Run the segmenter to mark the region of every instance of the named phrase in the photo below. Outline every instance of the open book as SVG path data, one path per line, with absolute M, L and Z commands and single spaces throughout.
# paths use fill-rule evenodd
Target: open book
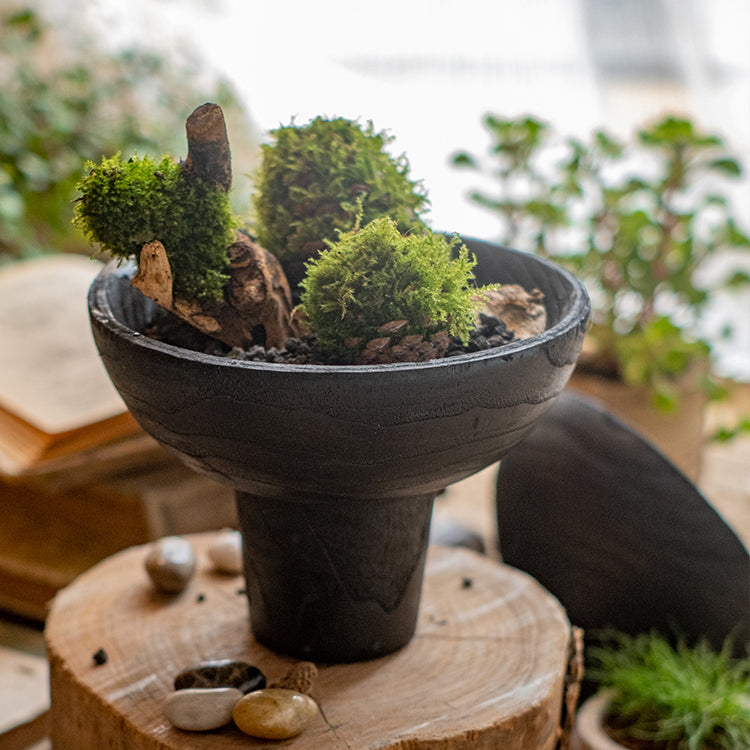
M 93 342 L 88 318 L 87 291 L 102 265 L 81 255 L 59 254 L 16 263 L 0 267 L 0 473 L 17 475 L 36 464 L 65 456 L 135 433 L 140 429 L 111 383 Z

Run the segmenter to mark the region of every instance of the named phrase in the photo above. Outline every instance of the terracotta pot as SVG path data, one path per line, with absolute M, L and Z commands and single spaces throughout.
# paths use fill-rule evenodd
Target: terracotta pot
M 646 439 L 690 479 L 696 483 L 701 472 L 704 441 L 704 413 L 707 402 L 706 393 L 696 387 L 696 377 L 692 373 L 676 382 L 676 386 L 680 392 L 679 405 L 674 412 L 666 413 L 655 408 L 651 402 L 651 395 L 646 387 L 633 387 L 616 380 L 575 370 L 568 385 L 569 389 L 586 395 L 597 400 L 611 413 L 620 419 Z
M 143 428 L 192 467 L 235 488 L 245 545 L 245 565 L 252 631 L 260 642 L 280 652 L 328 662 L 359 660 L 392 652 L 409 642 L 416 624 L 433 497 L 439 490 L 497 461 L 525 436 L 565 386 L 580 351 L 589 315 L 589 302 L 584 287 L 568 273 L 546 261 L 479 241 L 466 241 L 478 258 L 477 283 L 508 282 L 544 291 L 549 329 L 539 336 L 498 349 L 425 363 L 366 366 L 301 366 L 248 362 L 201 354 L 151 340 L 140 333 L 153 314 L 153 304 L 129 285 L 133 269 L 107 265 L 90 289 L 89 306 L 95 340 L 113 382 Z

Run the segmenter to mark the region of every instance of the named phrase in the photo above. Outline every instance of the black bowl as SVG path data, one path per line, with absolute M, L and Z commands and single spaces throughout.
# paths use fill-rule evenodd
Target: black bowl
M 109 374 L 137 421 L 162 444 L 179 454 L 190 466 L 240 490 L 266 496 L 319 493 L 349 497 L 387 497 L 436 492 L 498 460 L 529 431 L 566 384 L 580 350 L 588 318 L 589 302 L 583 286 L 567 272 L 541 259 L 478 241 L 465 241 L 478 258 L 477 283 L 512 282 L 544 291 L 549 323 L 544 334 L 500 348 L 428 362 L 365 366 L 283 365 L 241 361 L 190 351 L 149 339 L 140 332 L 153 313 L 153 303 L 128 284 L 133 268 L 108 265 L 90 288 L 89 303 L 95 339 Z
M 243 526 L 252 625 L 257 638 L 279 650 L 328 661 L 361 659 L 391 651 L 409 641 L 416 619 L 433 496 L 441 489 L 497 461 L 531 430 L 566 384 L 581 348 L 589 316 L 589 300 L 583 285 L 564 270 L 544 260 L 484 242 L 464 240 L 477 259 L 477 284 L 515 283 L 544 292 L 549 328 L 538 336 L 500 348 L 428 362 L 365 366 L 286 365 L 243 361 L 198 353 L 149 339 L 141 333 L 154 312 L 154 304 L 129 285 L 134 268 L 107 266 L 91 286 L 89 305 L 94 336 L 104 364 L 127 405 L 144 429 L 193 468 L 237 489 L 241 522 Z

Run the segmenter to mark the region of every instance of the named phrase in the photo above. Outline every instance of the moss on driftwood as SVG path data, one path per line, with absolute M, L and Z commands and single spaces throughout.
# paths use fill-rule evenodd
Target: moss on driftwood
M 291 316 L 291 291 L 276 258 L 240 232 L 230 206 L 231 157 L 223 114 L 219 106 L 208 102 L 195 109 L 186 122 L 188 157 L 181 165 L 166 156 L 159 163 L 147 158 L 122 161 L 119 156 L 89 165 L 89 173 L 79 184 L 82 195 L 76 207 L 75 222 L 88 238 L 121 259 L 134 256 L 139 268 L 132 284 L 155 302 L 210 336 L 232 346 L 244 347 L 258 342 L 278 347 L 296 331 Z
M 180 165 L 166 155 L 159 162 L 146 157 L 135 157 L 125 161 L 117 155 L 87 165 L 89 172 L 77 185 L 82 195 L 75 207 L 75 223 L 90 241 L 100 243 L 103 249 L 120 258 L 138 256 L 144 244 L 154 241 L 162 242 L 174 275 L 174 294 L 182 298 L 220 300 L 228 277 L 227 248 L 234 240 L 238 223 L 232 212 L 228 193 L 214 183 L 189 177 Z

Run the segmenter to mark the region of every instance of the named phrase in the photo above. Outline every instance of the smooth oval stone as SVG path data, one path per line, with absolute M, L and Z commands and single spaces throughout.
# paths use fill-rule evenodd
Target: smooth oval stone
M 234 707 L 243 696 L 240 690 L 233 688 L 217 688 L 205 689 L 195 688 L 173 692 L 165 701 L 163 708 L 164 713 L 170 722 L 176 727 L 184 730 L 195 731 L 206 731 L 216 729 L 226 725 L 231 721 Z
M 175 677 L 174 684 L 175 691 L 193 688 L 206 688 L 229 687 L 239 689 L 243 694 L 262 689 L 266 687 L 266 679 L 264 674 L 256 667 L 241 661 L 227 659 L 203 662 L 183 670 Z
M 220 533 L 211 544 L 208 550 L 208 554 L 217 569 L 223 572 L 231 574 L 241 574 L 243 571 L 242 537 L 240 532 L 235 530 L 227 530 Z
M 196 564 L 196 556 L 192 543 L 182 537 L 170 536 L 156 541 L 145 559 L 145 568 L 155 587 L 159 590 L 166 593 L 178 593 L 184 590 L 195 572 Z
M 287 739 L 300 734 L 318 712 L 317 704 L 310 696 L 290 690 L 279 688 L 270 688 L 248 693 L 234 706 L 233 719 L 239 729 L 250 736 L 266 739 Z

